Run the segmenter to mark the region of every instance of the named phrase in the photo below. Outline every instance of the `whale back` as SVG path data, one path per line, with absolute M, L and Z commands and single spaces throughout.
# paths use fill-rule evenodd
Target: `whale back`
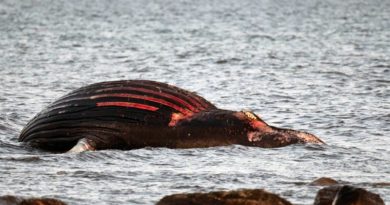
M 39 147 L 46 149 L 68 149 L 74 145 L 80 138 L 87 136 L 92 136 L 103 139 L 107 136 L 114 138 L 124 134 L 123 127 L 134 126 L 168 126 L 174 113 L 186 117 L 207 110 L 217 109 L 214 105 L 198 95 L 193 93 L 168 84 L 153 81 L 141 80 L 128 80 L 126 81 L 115 81 L 92 84 L 78 89 L 60 98 L 48 106 L 31 120 L 22 131 L 19 137 L 19 141 L 28 142 L 32 142 Z

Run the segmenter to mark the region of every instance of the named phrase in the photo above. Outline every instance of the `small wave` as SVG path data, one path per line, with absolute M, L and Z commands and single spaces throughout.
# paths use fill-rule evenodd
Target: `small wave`
M 274 39 L 271 35 L 261 34 L 251 34 L 247 36 L 249 37 L 248 38 L 249 40 L 260 39 L 266 39 L 271 41 L 275 41 L 275 37 Z
M 22 144 L 16 144 L 8 142 L 6 142 L 2 140 L 0 140 L 0 144 L 1 150 L 0 148 L 0 153 L 19 153 L 17 154 L 25 153 L 26 151 L 26 149 L 24 149 L 24 145 Z
M 269 95 L 270 98 L 283 99 L 287 99 L 292 100 L 296 98 L 287 95 L 273 94 Z
M 0 157 L 0 160 L 2 161 L 6 161 L 23 162 L 37 162 L 43 160 L 38 156 L 17 156 L 15 157 Z
M 78 171 L 74 171 L 71 173 L 69 174 L 73 177 L 90 178 L 107 179 L 111 178 L 115 178 L 115 176 L 111 175 L 112 174 L 97 171 L 83 170 L 76 170 Z
M 390 68 L 390 65 L 388 64 L 377 64 L 379 65 L 374 65 L 370 67 L 372 68 Z
M 331 76 L 340 76 L 349 77 L 351 76 L 343 72 L 339 71 L 320 71 L 317 73 L 322 74 L 323 74 Z
M 7 126 L 6 126 L 2 124 L 0 124 L 0 130 L 7 130 Z M 1 121 L 3 120 L 1 119 L 0 119 Z
M 378 83 L 383 83 L 387 85 L 390 83 L 390 80 L 379 79 L 377 80 L 372 80 L 369 82 Z
M 227 59 L 221 59 L 216 61 L 215 63 L 218 64 L 225 64 L 227 63 L 238 62 L 242 60 L 238 58 L 229 58 Z
M 89 151 L 78 153 L 68 153 L 54 154 L 53 156 L 60 161 L 63 160 L 68 160 L 75 161 L 73 160 L 85 162 L 90 162 L 105 161 L 103 162 L 117 161 L 126 160 L 125 151 L 119 150 L 99 150 L 95 151 Z
M 319 151 L 323 151 L 327 150 L 328 146 L 327 145 L 311 144 L 304 144 L 304 149 L 309 150 Z

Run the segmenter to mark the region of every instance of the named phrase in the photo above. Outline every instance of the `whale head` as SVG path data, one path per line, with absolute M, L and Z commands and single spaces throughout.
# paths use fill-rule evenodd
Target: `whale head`
M 312 134 L 307 132 L 290 129 L 280 128 L 273 126 L 269 125 L 265 122 L 257 115 L 252 112 L 248 111 L 242 111 L 236 114 L 241 120 L 246 120 L 250 125 L 251 129 L 247 133 L 247 138 L 249 145 L 268 148 L 277 147 L 282 147 L 287 145 L 300 143 L 301 144 L 307 143 L 318 144 L 325 144 L 321 139 L 316 136 Z
M 253 146 L 266 148 L 283 147 L 291 144 L 304 143 L 311 143 L 324 144 L 319 138 L 312 134 L 305 132 L 288 129 L 279 128 L 269 125 L 265 122 L 257 115 L 250 111 L 238 111 L 240 112 L 217 109 L 199 113 L 194 115 L 189 118 L 182 119 L 175 123 L 174 127 L 184 136 L 186 136 L 186 140 L 196 139 L 204 139 L 204 147 L 209 146 L 220 145 L 239 144 L 247 146 Z M 198 147 L 199 145 L 200 141 L 196 141 Z

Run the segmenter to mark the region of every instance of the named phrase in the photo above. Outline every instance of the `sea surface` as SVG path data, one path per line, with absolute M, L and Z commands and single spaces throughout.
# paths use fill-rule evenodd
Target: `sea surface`
M 390 187 L 377 184 L 390 181 L 390 0 L 384 0 L 175 0 L 87 1 L 81 0 L 28 0 L 22 1 L 0 0 L 0 195 L 39 196 L 58 198 L 70 204 L 153 204 L 165 195 L 184 192 L 202 192 L 248 188 L 262 188 L 281 196 L 296 204 L 312 204 L 319 187 L 306 184 L 320 177 L 329 177 L 379 193 L 386 203 L 390 204 Z M 197 149 L 147 148 L 127 151 L 109 150 L 88 152 L 77 154 L 54 154 L 30 148 L 18 142 L 18 134 L 30 119 L 51 102 L 76 88 L 92 83 L 120 79 L 146 79 L 166 82 L 196 92 L 221 108 L 234 110 L 251 109 L 271 125 L 307 131 L 318 135 L 327 145 L 297 145 L 272 149 L 238 146 L 231 146 Z

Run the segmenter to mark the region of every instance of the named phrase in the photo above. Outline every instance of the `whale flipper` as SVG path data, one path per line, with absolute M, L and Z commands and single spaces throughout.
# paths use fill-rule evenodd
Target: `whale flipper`
M 96 150 L 95 144 L 92 140 L 85 138 L 81 138 L 74 147 L 68 151 L 66 152 L 69 153 L 78 153 L 86 151 L 92 151 Z

